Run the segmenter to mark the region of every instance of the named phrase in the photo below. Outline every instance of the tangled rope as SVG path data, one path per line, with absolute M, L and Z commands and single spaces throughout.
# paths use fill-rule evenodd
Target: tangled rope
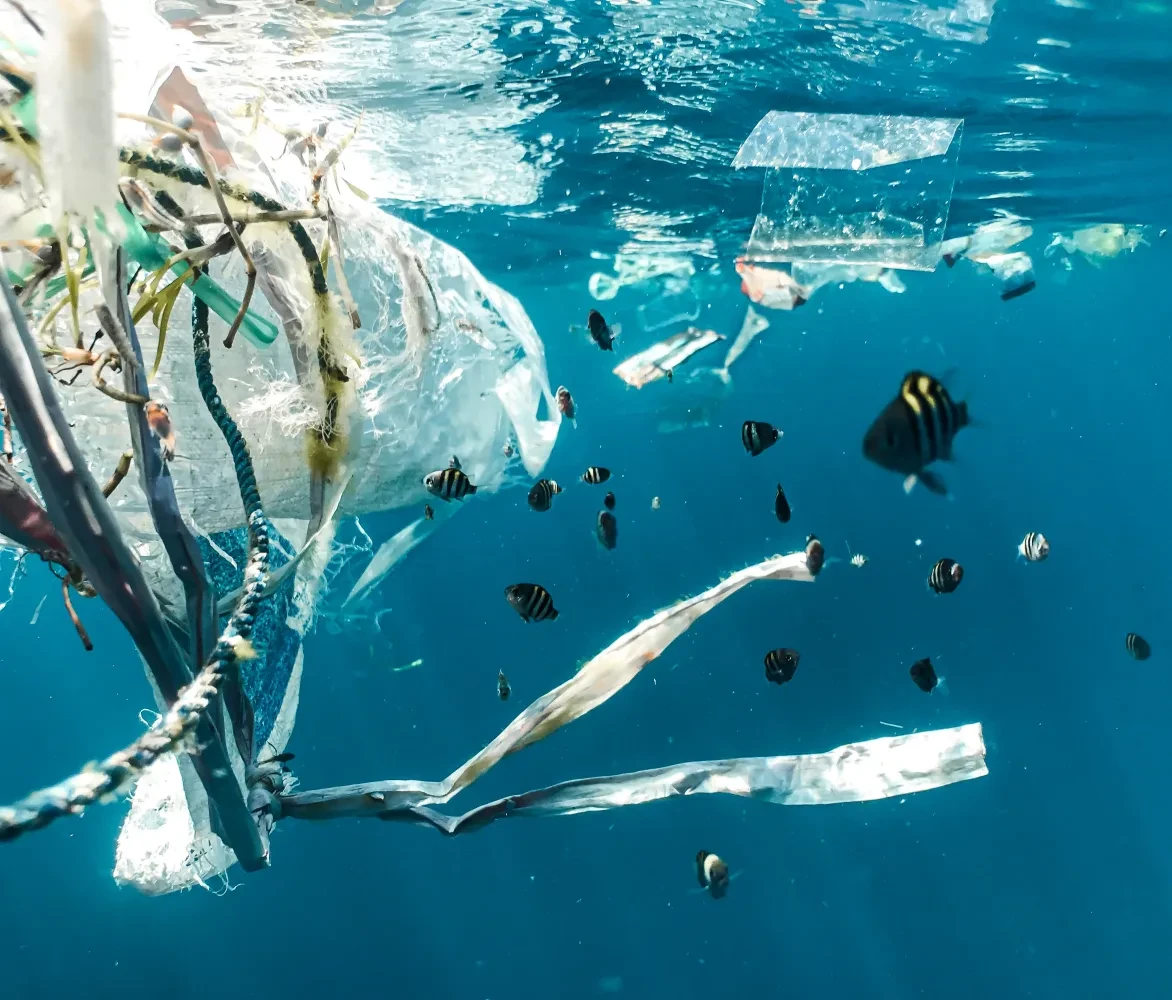
M 204 667 L 155 725 L 128 747 L 52 787 L 35 792 L 12 806 L 0 807 L 0 841 L 14 840 L 24 833 L 39 829 L 64 816 L 79 814 L 95 803 L 106 803 L 128 790 L 147 768 L 162 756 L 185 748 L 227 673 L 239 670 L 239 661 L 255 656 L 249 640 L 263 593 L 269 558 L 269 528 L 263 510 L 247 442 L 224 405 L 215 386 L 211 369 L 208 306 L 195 298 L 192 321 L 197 380 L 203 400 L 229 446 L 245 511 L 249 535 L 249 557 L 244 573 L 244 584 L 237 605 Z

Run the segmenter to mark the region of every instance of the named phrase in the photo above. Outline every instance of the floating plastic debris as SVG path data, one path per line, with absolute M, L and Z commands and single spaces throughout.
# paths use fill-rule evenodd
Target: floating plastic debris
M 588 285 L 591 296 L 597 300 L 604 301 L 613 299 L 623 287 L 642 283 L 663 276 L 674 276 L 678 278 L 689 278 L 696 272 L 690 258 L 664 254 L 648 254 L 620 253 L 614 260 L 615 275 L 597 271 L 591 275 Z
M 1067 235 L 1056 234 L 1043 253 L 1049 257 L 1060 251 L 1070 256 L 1079 253 L 1091 263 L 1098 266 L 1104 261 L 1115 257 L 1126 251 L 1134 252 L 1140 245 L 1148 245 L 1144 226 L 1129 226 L 1115 223 L 1089 226 Z
M 762 167 L 767 169 L 760 209 L 744 256 L 751 263 L 803 261 L 830 263 L 870 263 L 888 267 L 927 270 L 935 268 L 948 217 L 959 150 L 962 120 L 772 111 L 764 117 L 741 146 L 732 164 L 735 168 Z
M 687 330 L 680 332 L 625 360 L 614 369 L 614 373 L 629 385 L 638 388 L 666 376 L 680 364 L 701 350 L 725 338 L 711 330 L 702 330 L 690 326 Z

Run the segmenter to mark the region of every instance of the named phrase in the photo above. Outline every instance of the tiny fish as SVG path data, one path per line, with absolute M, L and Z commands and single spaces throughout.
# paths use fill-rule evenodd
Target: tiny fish
M 503 671 L 498 671 L 497 688 L 498 697 L 502 701 L 507 701 L 511 693 L 511 688 L 507 678 Z
M 406 664 L 391 668 L 390 672 L 406 672 L 417 668 L 423 665 L 424 661 L 422 658 L 418 658 Z
M 809 535 L 807 538 L 806 555 L 807 570 L 816 577 L 822 569 L 825 562 L 825 548 L 815 535 Z
M 150 400 L 145 405 L 144 410 L 146 419 L 150 429 L 159 442 L 160 456 L 164 462 L 170 462 L 174 457 L 175 453 L 176 437 L 167 406 L 155 400 Z
M 617 326 L 612 329 L 598 310 L 591 309 L 588 315 L 588 329 L 591 337 L 602 351 L 613 351 L 613 340 L 618 336 L 620 330 Z
M 952 593 L 957 589 L 963 578 L 963 567 L 952 559 L 942 558 L 934 566 L 928 579 L 928 586 L 938 594 Z
M 748 453 L 752 456 L 757 456 L 770 447 L 782 436 L 782 432 L 776 429 L 767 423 L 756 421 L 745 421 L 742 426 L 741 437 L 742 443 Z
M 655 510 L 659 510 L 661 507 L 661 502 L 660 497 L 656 496 L 652 498 L 651 505 L 651 509 Z
M 604 498 L 604 506 L 609 510 L 614 510 L 616 505 L 616 499 L 613 492 L 608 492 Z
M 559 411 L 576 427 L 576 407 L 570 391 L 563 385 L 558 387 L 556 391 L 556 403 Z
M 914 683 L 925 693 L 931 693 L 936 687 L 938 683 L 938 678 L 930 659 L 926 657 L 915 662 L 910 669 L 909 673 Z
M 425 487 L 428 491 L 446 502 L 450 502 L 452 498 L 460 499 L 477 491 L 477 487 L 471 483 L 466 474 L 461 469 L 458 460 L 454 455 L 448 468 L 430 473 L 423 480 Z
M 430 521 L 434 519 L 434 510 L 430 504 L 425 504 L 424 511 L 424 519 Z
M 666 378 L 669 384 L 674 381 L 674 370 L 671 368 L 667 368 L 665 371 Z
M 552 597 L 546 589 L 539 585 L 531 583 L 512 584 L 505 588 L 506 599 L 525 622 L 557 619 L 559 613 L 554 607 Z
M 1030 562 L 1039 562 L 1044 560 L 1048 557 L 1050 548 L 1049 542 L 1042 533 L 1028 532 L 1018 547 L 1019 558 L 1023 558 Z
M 599 511 L 597 520 L 596 533 L 599 542 L 608 550 L 613 550 L 617 544 L 617 521 L 614 514 L 607 510 Z
M 697 875 L 700 886 L 708 890 L 713 899 L 722 898 L 726 893 L 729 882 L 729 872 L 727 864 L 718 856 L 713 853 L 701 850 L 696 856 Z
M 607 481 L 611 476 L 611 472 L 606 467 L 592 467 L 588 468 L 581 477 L 582 481 L 591 485 L 598 485 Z
M 861 554 L 853 554 L 850 559 L 850 565 L 860 568 L 867 564 L 869 561 L 868 557 L 860 553 Z
M 502 449 L 503 456 L 507 458 L 511 458 L 515 452 L 511 442 L 506 442 Z
M 797 650 L 786 648 L 778 648 L 768 652 L 764 659 L 766 681 L 780 685 L 789 681 L 793 678 L 799 663 L 800 655 Z
M 1125 640 L 1127 649 L 1129 653 L 1134 659 L 1142 661 L 1148 659 L 1151 654 L 1151 648 L 1148 642 L 1141 636 L 1135 633 L 1128 633 Z
M 541 479 L 530 490 L 528 496 L 528 505 L 536 511 L 543 512 L 550 509 L 553 496 L 562 492 L 562 488 L 554 481 L 547 479 Z
M 904 377 L 899 392 L 874 421 L 864 436 L 863 453 L 867 459 L 884 468 L 905 475 L 904 491 L 909 492 L 918 479 L 933 493 L 946 496 L 947 489 L 940 475 L 926 471 L 926 466 L 937 460 L 950 460 L 955 434 L 970 422 L 966 402 L 955 403 L 940 381 L 920 371 L 912 371 Z
M 285 764 L 295 759 L 295 754 L 291 752 L 282 752 L 257 761 L 258 766 L 272 763 Z
M 782 523 L 788 523 L 791 518 L 791 508 L 780 483 L 778 483 L 776 488 L 775 503 L 775 514 L 778 520 Z

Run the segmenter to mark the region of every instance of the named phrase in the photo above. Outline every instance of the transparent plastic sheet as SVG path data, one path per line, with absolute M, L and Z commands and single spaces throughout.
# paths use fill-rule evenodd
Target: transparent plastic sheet
M 647 302 L 641 304 L 636 310 L 641 328 L 646 332 L 654 332 L 682 322 L 690 323 L 699 317 L 700 304 L 695 294 L 690 288 L 688 279 L 678 276 L 670 276 L 664 279 L 662 292 Z
M 918 270 L 933 270 L 940 257 L 939 248 L 947 222 L 959 152 L 961 120 L 772 111 L 761 120 L 736 153 L 734 168 L 766 168 L 761 206 L 744 256 L 751 263 L 805 262 L 867 264 Z

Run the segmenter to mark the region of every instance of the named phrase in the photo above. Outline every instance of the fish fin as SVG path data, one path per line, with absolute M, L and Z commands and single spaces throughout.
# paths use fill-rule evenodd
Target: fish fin
M 621 334 L 623 329 L 621 324 L 610 324 L 611 339 L 617 339 Z
M 824 559 L 823 566 L 829 565 L 842 562 L 841 558 L 831 556 Z
M 559 613 L 556 608 L 551 609 L 550 613 L 547 617 L 547 620 L 555 620 L 559 617 Z
M 948 496 L 948 491 L 943 479 L 938 474 L 927 471 L 922 471 L 919 475 L 919 480 L 928 490 L 934 494 L 942 496 Z
M 465 495 L 471 494 L 475 494 L 477 491 L 477 487 L 470 482 L 469 482 L 465 491 Z
M 453 455 L 450 459 L 449 466 L 450 468 L 461 469 L 461 465 L 460 461 L 457 456 Z
M 575 429 L 577 429 L 577 423 L 576 418 L 571 418 L 570 420 L 571 426 Z
M 940 695 L 946 697 L 951 693 L 945 677 L 938 675 L 937 678 L 937 683 L 931 693 Z
M 910 494 L 918 480 L 917 475 L 913 474 L 905 478 L 903 485 L 904 494 Z

